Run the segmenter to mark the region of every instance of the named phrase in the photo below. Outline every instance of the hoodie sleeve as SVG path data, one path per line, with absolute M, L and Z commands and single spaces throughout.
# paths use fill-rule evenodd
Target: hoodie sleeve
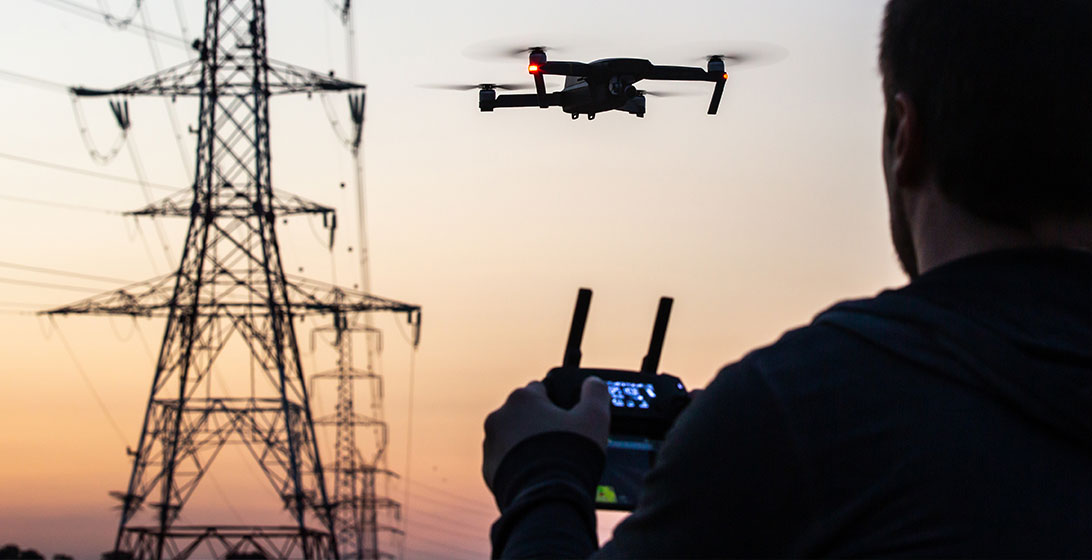
M 532 437 L 520 443 L 503 458 L 495 477 L 493 491 L 502 514 L 491 530 L 492 558 L 585 558 L 597 548 L 594 492 L 604 466 L 604 454 L 597 444 L 583 436 L 568 432 L 551 432 Z

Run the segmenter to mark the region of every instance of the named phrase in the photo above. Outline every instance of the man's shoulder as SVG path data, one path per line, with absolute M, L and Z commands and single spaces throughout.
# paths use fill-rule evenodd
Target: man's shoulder
M 722 374 L 731 374 L 738 371 L 748 371 L 753 375 L 760 375 L 771 381 L 794 379 L 804 380 L 819 377 L 827 378 L 849 371 L 855 371 L 868 364 L 891 357 L 887 346 L 898 346 L 902 340 L 891 340 L 891 329 L 897 327 L 899 323 L 885 319 L 882 311 L 899 291 L 886 291 L 874 297 L 840 302 L 821 312 L 808 324 L 785 332 L 775 342 L 750 352 L 739 361 L 722 369 Z M 902 333 L 901 338 L 911 338 L 912 332 Z
M 905 294 L 904 290 L 889 290 L 871 298 L 843 301 L 819 313 L 809 324 L 786 332 L 774 343 L 750 352 L 739 361 L 724 367 L 707 389 L 723 403 L 746 407 L 756 399 L 773 399 L 784 414 L 805 423 L 824 420 L 827 415 L 839 413 L 839 407 L 865 414 L 883 416 L 885 411 L 899 408 L 907 395 L 916 395 L 927 400 L 939 393 L 949 391 L 957 378 L 944 374 L 957 367 L 948 355 L 939 350 L 928 317 L 918 324 L 914 319 L 920 315 L 928 315 L 927 304 Z M 906 310 L 902 316 L 892 313 L 892 308 Z

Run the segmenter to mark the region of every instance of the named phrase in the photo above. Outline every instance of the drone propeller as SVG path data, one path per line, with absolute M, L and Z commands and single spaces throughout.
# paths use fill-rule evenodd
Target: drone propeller
M 553 47 L 545 46 L 538 46 L 506 48 L 499 51 L 502 55 L 515 58 L 518 57 L 536 52 L 542 52 L 544 53 L 548 51 L 557 50 Z
M 431 89 L 436 89 L 460 91 L 467 91 L 476 89 L 483 90 L 506 90 L 513 91 L 526 89 L 530 89 L 526 84 L 506 83 L 480 83 L 478 84 L 426 84 L 419 87 Z
M 708 62 L 718 59 L 721 60 L 728 66 L 743 64 L 755 59 L 751 53 L 738 53 L 720 54 L 712 54 L 699 58 Z
M 764 43 L 760 44 L 744 43 L 734 48 L 724 48 L 724 45 L 704 45 L 705 48 L 693 49 L 712 53 L 698 59 L 707 62 L 720 59 L 726 66 L 738 66 L 743 65 L 750 66 L 771 64 L 787 57 L 788 51 L 781 47 Z
M 552 46 L 561 43 L 569 44 L 570 40 L 562 39 L 557 42 L 551 39 L 548 43 L 528 40 L 521 38 L 504 40 L 490 40 L 474 44 L 464 49 L 463 54 L 472 59 L 487 61 L 494 61 L 526 58 L 531 52 L 553 53 L 560 50 L 566 50 L 562 47 Z

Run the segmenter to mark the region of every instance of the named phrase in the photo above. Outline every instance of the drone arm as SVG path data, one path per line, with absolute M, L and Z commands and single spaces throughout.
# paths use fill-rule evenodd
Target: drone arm
M 516 107 L 541 107 L 539 95 L 535 94 L 507 94 L 503 95 L 498 95 L 491 106 L 495 108 Z M 561 106 L 560 94 L 556 92 L 544 95 L 544 99 L 547 107 L 552 106 Z
M 587 77 L 602 75 L 601 69 L 593 65 L 579 62 L 549 61 L 541 64 L 540 74 Z
M 646 72 L 645 79 L 679 81 L 691 81 L 716 82 L 722 78 L 721 74 L 694 67 L 670 66 L 663 66 L 653 65 Z

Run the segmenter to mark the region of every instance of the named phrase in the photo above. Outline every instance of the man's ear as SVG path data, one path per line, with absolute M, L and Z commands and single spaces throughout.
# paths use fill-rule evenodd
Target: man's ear
M 889 116 L 890 154 L 893 177 L 899 186 L 913 189 L 922 183 L 926 174 L 921 126 L 918 111 L 912 100 L 904 92 L 895 94 Z

